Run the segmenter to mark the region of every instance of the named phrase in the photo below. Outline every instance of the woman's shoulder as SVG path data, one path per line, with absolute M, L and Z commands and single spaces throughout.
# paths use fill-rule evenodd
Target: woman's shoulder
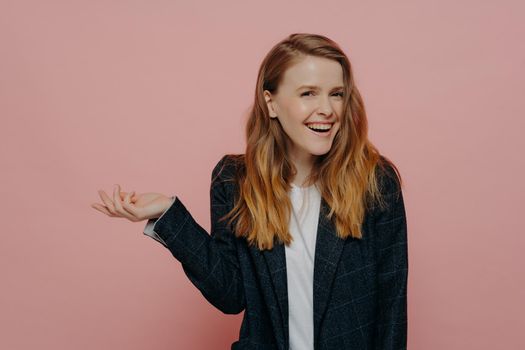
M 234 181 L 237 177 L 238 173 L 243 169 L 244 165 L 244 154 L 224 154 L 214 167 L 212 174 L 212 182 L 218 181 L 223 182 L 227 182 Z
M 402 184 L 402 180 L 400 172 L 396 165 L 387 157 L 381 154 L 379 161 L 377 164 L 377 179 L 379 186 L 380 191 L 385 195 L 396 193 L 401 191 Z

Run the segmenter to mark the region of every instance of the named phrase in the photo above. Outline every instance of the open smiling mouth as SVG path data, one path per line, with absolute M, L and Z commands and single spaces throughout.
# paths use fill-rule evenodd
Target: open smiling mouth
M 316 133 L 327 133 L 332 129 L 333 125 L 333 123 L 327 124 L 312 123 L 310 124 L 305 124 L 307 128 L 308 128 Z

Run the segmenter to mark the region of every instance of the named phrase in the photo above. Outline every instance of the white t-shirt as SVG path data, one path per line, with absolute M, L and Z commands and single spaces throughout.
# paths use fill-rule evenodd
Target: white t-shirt
M 293 240 L 290 246 L 285 246 L 289 313 L 289 330 L 290 350 L 303 350 L 313 349 L 313 273 L 318 221 L 320 210 L 321 196 L 316 186 L 300 187 L 292 184 L 290 198 L 293 208 L 290 218 L 289 227 Z

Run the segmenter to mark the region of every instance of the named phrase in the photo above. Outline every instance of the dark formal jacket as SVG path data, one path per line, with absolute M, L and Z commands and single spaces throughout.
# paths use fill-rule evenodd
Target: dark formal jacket
M 337 237 L 334 223 L 326 217 L 329 209 L 325 200 L 321 199 L 314 263 L 314 349 L 384 350 L 407 349 L 407 283 L 408 273 L 407 228 L 403 198 L 399 181 L 390 166 L 379 179 L 389 207 L 381 209 L 377 207 L 367 212 L 362 227 L 363 239 Z M 235 165 L 226 154 L 213 169 L 210 193 L 211 205 L 211 235 L 197 223 L 178 197 L 173 197 L 174 203 L 157 219 L 148 221 L 153 227 L 158 239 L 182 265 L 185 274 L 211 304 L 226 314 L 244 313 L 238 341 L 232 344 L 231 349 L 289 350 L 287 274 L 284 245 L 275 243 L 273 249 L 262 251 L 255 247 L 249 247 L 245 238 L 236 238 L 226 221 L 217 221 L 234 207 L 233 199 L 238 190 L 234 181 Z

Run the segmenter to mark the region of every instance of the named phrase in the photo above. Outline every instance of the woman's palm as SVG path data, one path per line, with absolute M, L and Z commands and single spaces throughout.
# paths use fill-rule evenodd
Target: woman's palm
M 157 218 L 170 206 L 172 199 L 162 194 L 152 192 L 137 194 L 133 192 L 124 192 L 120 191 L 120 186 L 117 185 L 114 190 L 113 196 L 109 197 L 105 192 L 100 190 L 99 194 L 104 204 L 94 203 L 90 206 L 111 217 L 124 217 L 131 221 L 135 222 L 153 218 Z

